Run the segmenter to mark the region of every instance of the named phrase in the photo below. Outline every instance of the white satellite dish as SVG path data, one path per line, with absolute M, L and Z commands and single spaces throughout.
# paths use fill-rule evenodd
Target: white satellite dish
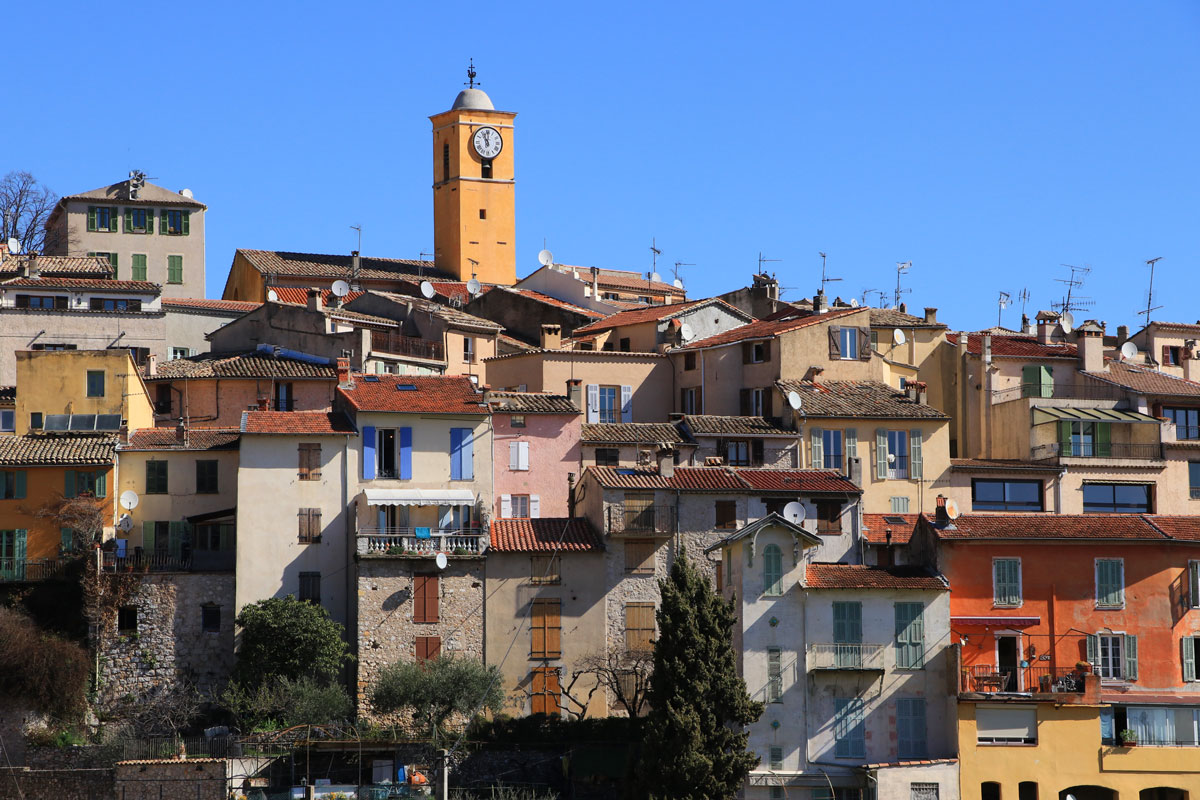
M 448 563 L 448 559 L 445 553 L 440 552 L 436 554 L 435 561 L 437 567 L 442 570 L 446 569 Z
M 279 298 L 277 293 L 274 289 L 270 289 L 267 294 L 267 300 L 271 302 L 278 302 Z
M 195 196 L 190 188 L 185 188 L 180 191 L 181 195 L 187 198 L 191 199 Z
M 661 282 L 661 275 L 656 272 L 651 272 L 649 275 L 649 280 L 653 282 Z
M 1070 334 L 1074 328 L 1074 316 L 1069 312 L 1064 312 L 1060 318 L 1060 325 L 1064 334 Z
M 681 338 L 685 341 L 690 341 L 695 337 L 695 333 L 690 324 L 685 322 L 681 324 L 680 331 Z
M 553 262 L 553 256 L 550 250 L 544 249 L 539 252 L 537 257 L 540 264 L 544 266 L 550 266 Z
M 433 286 L 429 281 L 422 281 L 420 285 L 420 291 L 423 297 L 427 299 L 431 299 L 436 295 L 436 291 Z
M 859 301 L 855 298 L 851 298 L 849 302 L 849 303 L 851 307 L 855 308 L 859 307 Z
M 945 510 L 948 518 L 952 520 L 956 519 L 961 515 L 956 501 L 952 499 L 947 499 L 945 503 Z
M 473 278 L 466 283 L 466 288 L 469 294 L 473 296 L 477 296 L 481 293 L 482 285 L 477 279 Z
M 675 278 L 673 281 L 673 286 L 680 289 L 684 289 L 684 284 L 681 278 Z
M 131 510 L 137 507 L 139 503 L 139 497 L 133 490 L 127 490 L 121 494 L 119 500 L 121 506 L 127 510 Z
M 786 504 L 783 510 L 783 517 L 789 521 L 798 525 L 803 522 L 806 516 L 805 508 L 802 503 L 793 501 Z
M 133 526 L 133 520 L 129 514 L 122 514 L 117 524 L 118 529 L 124 532 L 128 532 L 132 530 Z
M 1131 360 L 1137 357 L 1139 351 L 1137 345 L 1131 341 L 1127 341 L 1120 347 L 1120 353 L 1124 360 Z
M 22 251 L 22 247 L 20 241 L 15 238 L 9 238 L 7 241 L 7 248 L 10 254 L 19 255 Z
M 332 283 L 331 290 L 336 297 L 344 297 L 350 292 L 350 286 L 345 280 L 338 280 Z
M 787 400 L 790 406 L 794 410 L 800 410 L 802 406 L 802 399 L 799 393 L 795 391 L 789 391 L 787 395 Z
M 898 328 L 894 330 L 892 338 L 893 338 L 893 342 L 897 345 L 902 345 L 906 343 L 906 337 L 904 331 Z

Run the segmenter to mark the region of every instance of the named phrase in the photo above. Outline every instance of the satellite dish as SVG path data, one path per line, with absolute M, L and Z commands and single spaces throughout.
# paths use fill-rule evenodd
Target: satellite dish
M 888 464 L 892 464 L 896 462 L 896 457 L 894 453 L 888 453 L 886 459 Z
M 127 510 L 131 510 L 137 507 L 139 503 L 139 497 L 133 490 L 127 490 L 121 494 L 119 500 L 121 506 Z
M 473 296 L 477 296 L 480 294 L 482 287 L 481 283 L 477 279 L 473 278 L 466 283 L 466 290 Z
M 795 391 L 789 391 L 787 395 L 787 400 L 790 406 L 794 410 L 800 410 L 802 406 L 802 399 L 799 393 Z
M 805 518 L 806 514 L 805 509 L 802 503 L 793 501 L 786 504 L 783 510 L 783 517 L 790 522 L 799 525 Z
M 691 340 L 695 337 L 695 333 L 690 324 L 685 322 L 681 324 L 680 331 L 680 335 L 685 342 Z
M 544 266 L 550 266 L 553 262 L 553 256 L 550 250 L 544 249 L 539 252 L 537 257 L 540 264 Z
M 448 559 L 445 553 L 440 552 L 436 554 L 435 561 L 436 565 L 439 569 L 443 570 L 447 567 L 448 563 Z
M 856 308 L 859 307 L 859 301 L 855 298 L 851 298 L 849 302 L 849 303 L 852 308 Z
M 651 272 L 649 275 L 649 280 L 653 282 L 661 282 L 661 275 L 656 272 Z
M 15 238 L 9 238 L 7 241 L 7 248 L 10 254 L 19 255 L 22 251 L 22 247 L 20 241 Z
M 684 284 L 681 278 L 675 278 L 673 282 L 673 286 L 680 289 L 684 289 Z
M 902 329 L 896 328 L 893 333 L 893 340 L 896 345 L 902 345 L 906 343 L 906 337 Z
M 1074 316 L 1069 312 L 1064 312 L 1060 318 L 1060 325 L 1064 334 L 1068 334 L 1071 333 L 1074 327 Z
M 331 289 L 332 293 L 337 297 L 344 297 L 350 292 L 350 286 L 345 280 L 337 280 L 332 284 Z
M 124 532 L 128 532 L 132 530 L 133 526 L 133 520 L 129 514 L 122 514 L 117 524 L 118 529 Z
M 1130 360 L 1135 359 L 1139 351 L 1137 345 L 1131 341 L 1127 341 L 1120 347 L 1120 353 L 1124 360 Z
M 181 195 L 187 198 L 192 199 L 194 196 L 192 190 L 185 188 L 180 191 Z
M 436 292 L 432 284 L 428 281 L 422 281 L 420 285 L 420 290 L 423 297 L 427 299 L 431 299 L 435 296 Z
M 268 301 L 273 302 L 278 302 L 279 298 L 277 293 L 274 289 L 268 290 L 267 297 Z
M 945 510 L 948 518 L 952 520 L 956 519 L 961 515 L 956 501 L 952 499 L 947 499 L 945 503 Z

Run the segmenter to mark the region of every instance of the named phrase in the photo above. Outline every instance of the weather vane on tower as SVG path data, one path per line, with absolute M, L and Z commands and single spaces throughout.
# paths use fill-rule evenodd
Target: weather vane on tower
M 469 60 L 469 64 L 467 72 L 468 78 L 468 88 L 473 88 L 476 84 L 475 80 L 477 73 L 473 65 L 473 57 Z

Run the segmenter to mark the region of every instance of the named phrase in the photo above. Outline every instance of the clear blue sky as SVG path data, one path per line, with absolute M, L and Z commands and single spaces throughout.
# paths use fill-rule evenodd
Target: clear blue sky
M 1156 277 L 1158 318 L 1192 321 L 1200 317 L 1196 301 L 1200 55 L 1200 2 L 764 4 L 691 3 L 653 9 L 642 3 L 577 4 L 203 3 L 141 5 L 8 3 L 3 13 L 7 119 L 0 131 L 0 170 L 27 169 L 60 194 L 95 189 L 140 168 L 169 189 L 188 187 L 208 206 L 208 296 L 219 296 L 235 247 L 346 253 L 356 245 L 352 224 L 362 223 L 364 254 L 408 258 L 432 249 L 430 114 L 449 108 L 471 55 L 497 108 L 516 111 L 518 275 L 532 271 L 544 239 L 560 262 L 648 270 L 653 236 L 667 265 L 684 260 L 688 292 L 695 298 L 748 284 L 759 251 L 782 262 L 771 265 L 792 298 L 813 294 L 820 275 L 819 249 L 828 252 L 834 294 L 895 287 L 895 262 L 911 259 L 909 306 L 934 305 L 954 328 L 995 324 L 997 291 L 1030 290 L 1030 313 L 1062 296 L 1063 263 L 1089 265 L 1095 317 L 1134 325 L 1145 295 L 1148 257 L 1162 256 Z

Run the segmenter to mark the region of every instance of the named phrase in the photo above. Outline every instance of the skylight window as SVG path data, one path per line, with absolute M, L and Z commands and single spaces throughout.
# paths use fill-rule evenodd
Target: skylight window
M 417 391 L 417 386 L 410 384 L 397 384 L 395 388 L 398 391 Z
M 886 516 L 883 518 L 885 523 L 895 525 L 903 525 L 908 523 L 903 517 L 895 516 Z

